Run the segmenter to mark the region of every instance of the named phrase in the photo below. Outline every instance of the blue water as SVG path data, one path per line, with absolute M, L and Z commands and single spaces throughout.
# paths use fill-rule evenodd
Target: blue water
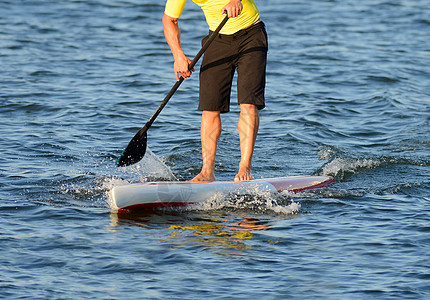
M 2 0 L 0 6 L 0 298 L 59 299 L 283 299 L 428 299 L 430 291 L 430 8 L 426 0 L 300 1 L 265 0 L 257 2 L 267 27 L 270 47 L 267 80 L 267 107 L 261 114 L 261 125 L 254 156 L 254 174 L 256 178 L 295 175 L 332 175 L 337 183 L 327 188 L 299 194 L 266 195 L 212 199 L 202 207 L 121 215 L 109 208 L 109 190 L 116 185 L 145 180 L 187 180 L 197 174 L 201 165 L 200 155 L 197 73 L 184 82 L 148 132 L 149 150 L 143 161 L 133 167 L 115 168 L 115 161 L 135 133 L 144 125 L 173 85 L 172 56 L 163 36 L 161 23 L 164 1 L 128 0 L 51 1 L 47 0 Z M 240 156 L 236 124 L 239 110 L 233 103 L 232 112 L 223 116 L 223 131 L 219 145 L 216 169 L 217 180 L 231 180 L 236 173 Z M 183 48 L 191 58 L 199 51 L 201 39 L 208 29 L 200 9 L 189 0 L 180 22 Z

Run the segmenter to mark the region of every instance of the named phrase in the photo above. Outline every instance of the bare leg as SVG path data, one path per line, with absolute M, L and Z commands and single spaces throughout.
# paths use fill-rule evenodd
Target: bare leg
M 259 114 L 258 110 L 256 106 L 252 104 L 241 104 L 240 106 L 241 110 L 238 124 L 238 128 L 240 140 L 241 158 L 238 174 L 235 177 L 234 181 L 245 181 L 253 179 L 251 172 L 252 168 L 252 159 L 254 147 L 258 131 L 259 125 Z
M 220 112 L 214 111 L 203 111 L 202 115 L 201 124 L 201 140 L 202 152 L 203 164 L 201 172 L 194 178 L 193 177 L 192 181 L 215 181 L 215 176 L 214 172 L 217 147 L 217 143 L 221 133 L 221 123 Z

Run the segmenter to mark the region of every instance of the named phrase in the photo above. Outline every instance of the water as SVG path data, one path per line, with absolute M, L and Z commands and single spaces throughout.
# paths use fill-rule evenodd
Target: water
M 197 76 L 185 81 L 148 132 L 149 152 L 139 165 L 118 169 L 114 162 L 134 134 L 144 125 L 174 83 L 171 53 L 164 39 L 161 24 L 164 1 L 130 0 L 55 1 L 3 0 L 0 4 L 0 147 L 0 217 L 0 297 L 10 299 L 129 299 L 133 298 L 176 299 L 314 298 L 327 299 L 427 299 L 430 293 L 430 136 L 429 131 L 430 119 L 430 10 L 425 0 L 345 1 L 257 1 L 267 27 L 270 46 L 267 81 L 267 108 L 261 113 L 261 126 L 255 151 L 254 174 L 256 178 L 292 175 L 332 175 L 337 183 L 329 188 L 293 195 L 251 195 L 245 198 L 216 199 L 204 206 L 180 210 L 121 215 L 109 209 L 109 191 L 114 185 L 153 179 L 191 179 L 200 169 L 198 93 Z M 240 156 L 236 126 L 238 109 L 234 104 L 231 113 L 223 116 L 223 133 L 220 141 L 216 171 L 218 180 L 233 179 Z M 198 52 L 201 38 L 208 32 L 200 9 L 189 0 L 181 22 L 183 47 L 191 58 Z

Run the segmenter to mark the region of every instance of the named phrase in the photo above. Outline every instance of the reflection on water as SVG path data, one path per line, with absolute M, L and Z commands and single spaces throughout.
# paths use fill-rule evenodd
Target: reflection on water
M 200 214 L 197 212 L 186 213 L 182 211 L 151 210 L 149 211 L 137 211 L 125 213 L 111 212 L 111 227 L 124 226 L 135 226 L 142 227 L 149 230 L 154 229 L 163 230 L 164 233 L 159 240 L 160 243 L 168 243 L 170 249 L 175 248 L 191 247 L 195 246 L 209 249 L 218 254 L 225 255 L 245 255 L 247 250 L 251 250 L 254 247 L 248 242 L 256 237 L 256 232 L 265 231 L 271 229 L 274 220 L 272 215 L 267 221 L 262 217 L 257 217 L 253 215 L 242 212 L 237 215 L 232 215 L 231 212 L 225 217 L 222 212 L 214 212 L 209 219 L 207 212 Z M 275 245 L 278 241 L 271 239 L 263 241 Z M 296 215 L 290 215 L 283 218 L 290 218 L 297 217 Z
M 173 231 L 165 241 L 168 242 L 174 242 L 171 240 L 179 240 L 179 242 L 184 242 L 198 245 L 199 246 L 215 250 L 218 254 L 233 255 L 242 255 L 242 252 L 253 248 L 245 243 L 248 240 L 253 239 L 256 235 L 251 231 L 258 231 L 270 229 L 270 225 L 263 221 L 257 220 L 259 219 L 246 217 L 239 222 L 231 224 L 225 224 L 226 220 L 227 219 L 215 220 L 209 223 L 194 225 L 172 225 L 168 228 Z

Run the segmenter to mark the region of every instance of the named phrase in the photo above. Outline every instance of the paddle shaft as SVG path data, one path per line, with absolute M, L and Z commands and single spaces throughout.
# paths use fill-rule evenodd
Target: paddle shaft
M 143 135 L 149 128 L 155 120 L 166 105 L 170 99 L 185 79 L 181 76 L 179 79 L 171 89 L 162 102 L 155 112 L 149 120 L 141 130 L 141 135 Z M 223 20 L 219 25 L 214 32 L 212 32 L 208 39 L 194 58 L 189 65 L 189 70 L 192 70 L 195 65 L 207 49 L 218 34 L 229 18 L 227 14 Z

